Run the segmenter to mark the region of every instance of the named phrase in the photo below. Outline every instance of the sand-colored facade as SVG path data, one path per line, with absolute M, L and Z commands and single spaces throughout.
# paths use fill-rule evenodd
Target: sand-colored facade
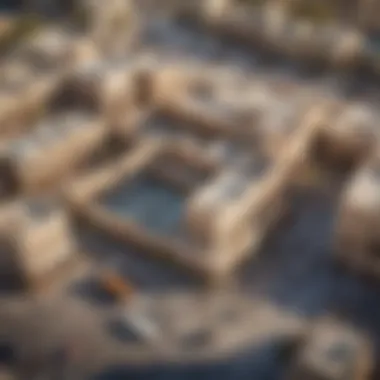
M 27 289 L 36 289 L 40 286 L 46 286 L 48 278 L 52 279 L 59 269 L 70 261 L 75 253 L 75 244 L 70 229 L 66 213 L 56 205 L 48 200 L 35 198 L 22 202 L 13 203 L 2 208 L 0 216 L 1 222 L 2 269 L 16 277 L 12 280 L 19 283 Z
M 2 148 L 2 164 L 4 171 L 8 173 L 13 180 L 16 188 L 23 193 L 35 193 L 50 185 L 69 173 L 88 160 L 95 151 L 100 148 L 107 134 L 107 130 L 105 122 L 85 113 L 70 113 L 53 117 L 42 122 L 27 136 L 16 138 Z

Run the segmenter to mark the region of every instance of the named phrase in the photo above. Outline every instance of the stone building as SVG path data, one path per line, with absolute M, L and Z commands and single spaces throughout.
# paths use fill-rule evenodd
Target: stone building
M 70 174 L 82 163 L 86 162 L 97 149 L 101 147 L 108 131 L 103 121 L 84 112 L 80 113 L 70 112 L 72 113 L 61 114 L 45 119 L 35 129 L 25 136 L 14 139 L 3 145 L 1 152 L 1 165 L 3 174 L 2 181 L 5 191 L 26 192 L 35 192 L 48 187 L 64 176 Z
M 97 60 L 81 65 L 73 70 L 66 77 L 62 84 L 52 98 L 51 106 L 52 110 L 67 109 L 80 109 L 95 113 L 100 116 L 115 118 L 124 112 L 133 102 L 135 83 L 136 67 L 135 62 L 123 59 L 104 62 Z
M 286 197 L 286 178 L 273 176 L 271 164 L 259 156 L 252 158 L 247 157 L 244 161 L 231 167 L 217 175 L 192 195 L 188 201 L 186 217 L 186 222 L 189 233 L 193 240 L 199 256 L 203 258 L 211 281 L 218 281 L 230 273 L 249 255 L 254 255 L 258 250 L 263 240 L 284 214 Z
M 376 129 L 376 112 L 368 106 L 360 103 L 349 103 L 347 104 L 336 104 L 331 107 L 331 111 L 324 122 L 321 123 L 319 134 L 317 141 L 317 155 L 323 161 L 329 165 L 345 168 L 359 164 L 371 151 L 375 147 L 378 140 L 378 133 Z
M 34 287 L 48 279 L 58 268 L 67 263 L 74 253 L 74 243 L 72 239 L 67 217 L 64 211 L 59 208 L 57 204 L 48 199 L 36 199 L 16 202 L 3 207 L 0 213 L 0 229 L 1 263 L 0 267 L 2 279 L 6 278 L 8 283 L 17 283 L 25 287 Z
M 85 30 L 88 34 L 104 53 L 109 54 L 115 54 L 124 53 L 128 47 L 129 42 L 133 40 L 135 35 L 137 19 L 134 14 L 135 10 L 133 1 L 129 0 L 112 0 L 106 3 L 98 0 L 82 0 L 78 6 L 78 11 L 81 15 L 82 21 Z

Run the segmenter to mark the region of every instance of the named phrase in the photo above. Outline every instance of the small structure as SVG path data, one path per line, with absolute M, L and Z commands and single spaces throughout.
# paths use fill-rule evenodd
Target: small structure
M 26 62 L 36 69 L 45 71 L 54 69 L 55 71 L 59 68 L 63 68 L 67 62 L 68 54 L 75 40 L 76 36 L 62 29 L 56 28 L 45 28 L 45 29 L 33 35 L 22 45 L 18 47 L 11 53 L 11 57 Z
M 357 331 L 350 327 L 336 321 L 326 319 L 322 319 L 312 326 L 310 332 L 296 357 L 287 379 L 292 380 L 302 380 L 306 379 L 325 380 L 366 380 L 370 379 L 372 368 L 372 352 L 371 347 L 367 338 Z
M 59 114 L 42 122 L 29 134 L 5 143 L 1 149 L 2 185 L 6 187 L 11 183 L 14 190 L 19 190 L 29 192 L 37 191 L 46 186 L 50 186 L 63 176 L 70 173 L 76 168 L 89 159 L 96 149 L 100 147 L 107 134 L 107 129 L 102 119 L 95 120 L 93 116 L 83 113 L 73 113 Z
M 116 163 L 79 181 L 69 192 L 69 199 L 75 210 L 92 224 L 96 225 L 110 235 L 141 248 L 145 251 L 178 264 L 206 279 L 212 281 L 229 273 L 246 255 L 253 247 L 257 247 L 268 231 L 281 216 L 286 198 L 286 186 L 288 175 L 281 170 L 271 176 L 272 166 L 258 155 L 253 160 L 250 155 L 240 157 L 228 171 L 215 174 L 212 179 L 213 168 L 206 155 L 193 155 L 193 150 L 182 149 L 185 145 L 174 146 L 169 142 L 143 140 L 140 145 Z M 171 231 L 162 230 L 163 226 L 157 231 L 144 224 L 146 217 L 139 221 L 109 209 L 101 203 L 102 195 L 119 186 L 122 181 L 130 180 L 142 171 L 146 171 L 180 189 L 181 193 L 190 196 L 186 213 L 170 217 L 170 222 L 161 222 Z M 141 209 L 141 215 L 148 214 Z
M 330 166 L 348 168 L 358 164 L 367 156 L 376 145 L 378 140 L 378 133 L 376 129 L 376 112 L 368 106 L 358 103 L 352 104 L 336 104 L 332 105 L 330 114 L 321 125 L 319 136 L 316 141 L 316 151 L 318 159 Z
M 175 192 L 182 200 L 182 192 L 186 193 L 192 190 L 198 182 L 202 182 L 204 178 L 201 174 L 203 165 L 208 161 L 195 157 L 195 165 L 187 165 L 191 160 L 191 152 L 182 151 L 178 146 L 175 150 L 171 143 L 166 143 L 160 140 L 145 139 L 135 148 L 115 162 L 85 177 L 68 190 L 68 198 L 75 211 L 93 225 L 96 225 L 110 235 L 125 242 L 136 246 L 153 255 L 170 260 L 198 273 L 203 275 L 202 259 L 199 255 L 195 255 L 187 244 L 180 227 L 177 223 L 176 215 L 166 222 L 168 226 L 160 224 L 157 231 L 156 227 L 150 227 L 128 215 L 116 213 L 101 202 L 103 196 L 124 183 L 128 183 L 139 175 L 150 174 L 152 178 L 160 178 L 174 186 Z M 186 167 L 190 179 L 184 175 L 180 165 L 175 165 L 173 159 L 167 160 L 174 155 L 177 161 Z M 125 192 L 123 185 L 121 191 Z M 177 236 L 173 232 L 179 232 Z M 203 169 L 208 169 L 206 165 Z M 151 225 L 153 221 L 148 221 Z
M 362 273 L 378 277 L 380 274 L 380 267 L 378 263 L 380 252 L 380 243 L 377 228 L 380 222 L 380 156 L 378 152 L 365 162 L 355 174 L 347 185 L 346 189 L 342 196 L 336 227 L 335 245 L 336 255 L 342 263 Z
M 171 118 L 180 122 L 193 125 L 194 130 L 198 129 L 200 134 L 207 135 L 217 138 L 221 137 L 234 139 L 239 138 L 244 138 L 252 140 L 254 136 L 253 126 L 257 112 L 252 106 L 238 105 L 236 102 L 236 96 L 241 96 L 245 89 L 243 87 L 239 95 L 236 83 L 234 89 L 227 94 L 227 87 L 232 83 L 215 83 L 215 78 L 204 78 L 200 77 L 194 72 L 190 72 L 189 75 L 172 72 L 169 80 L 164 82 L 161 78 L 161 87 L 157 83 L 156 97 L 159 109 L 165 114 Z M 220 78 L 224 75 L 221 73 Z M 233 99 L 235 94 L 235 102 Z
M 109 62 L 96 61 L 81 65 L 65 78 L 61 85 L 53 96 L 50 106 L 52 111 L 62 109 L 84 109 L 88 111 L 95 112 L 101 116 L 116 118 L 125 112 L 125 108 L 132 103 L 134 95 L 135 73 L 135 67 L 134 62 L 123 59 Z
M 257 252 L 263 240 L 283 215 L 285 208 L 287 182 L 285 177 L 277 178 L 273 171 L 273 164 L 258 155 L 254 158 L 248 156 L 243 162 L 235 164 L 228 170 L 215 177 L 189 199 L 187 210 L 187 227 L 199 251 L 197 255 L 204 257 L 205 264 L 211 281 L 218 281 L 223 278 L 248 256 Z
M 36 72 L 29 66 L 25 63 L 17 61 L 8 61 L 1 69 L 0 88 L 1 86 L 0 95 L 1 100 L 0 115 L 0 134 L 6 137 L 14 135 L 21 131 L 26 129 L 37 120 L 40 119 L 44 111 L 47 100 L 54 90 L 59 84 L 61 77 L 59 74 L 44 74 L 40 72 Z
M 71 69 L 86 63 L 99 59 L 99 52 L 94 42 L 90 38 L 67 31 L 60 28 L 50 28 L 39 33 L 26 44 L 20 47 L 19 52 L 15 51 L 15 55 L 25 56 L 31 62 L 35 63 L 36 67 L 53 70 L 57 72 Z
M 275 159 L 279 152 L 284 148 L 291 137 L 299 128 L 303 128 L 303 119 L 315 105 L 321 103 L 321 96 L 316 89 L 307 89 L 303 86 L 283 79 L 241 75 L 234 73 L 227 69 L 222 69 L 212 66 L 206 66 L 203 70 L 195 65 L 179 65 L 175 67 L 170 67 L 159 70 L 153 75 L 152 84 L 153 102 L 158 110 L 167 120 L 166 124 L 175 124 L 187 133 L 198 137 L 202 140 L 214 140 L 226 139 L 234 142 L 243 142 L 247 145 L 259 146 L 269 155 Z
M 48 29 L 38 33 L 28 41 L 14 49 L 0 67 L 0 95 L 2 100 L 0 111 L 0 133 L 4 135 L 14 134 L 32 125 L 46 113 L 46 109 L 51 97 L 54 97 L 54 93 L 62 86 L 62 82 L 67 72 L 74 68 L 97 58 L 97 53 L 91 41 L 85 39 L 58 29 Z
M 59 269 L 66 265 L 73 256 L 74 250 L 74 243 L 69 226 L 66 213 L 58 207 L 56 203 L 50 199 L 35 198 L 10 204 L 2 208 L 0 215 L 1 264 L 2 277 L 6 277 L 8 281 L 21 283 L 25 288 L 34 288 L 44 284 L 45 280 L 53 279 L 59 273 Z
M 223 150 L 232 148 L 224 144 L 220 147 L 223 152 L 215 152 L 217 143 L 224 138 L 227 145 L 229 133 L 234 134 L 227 125 L 223 130 L 203 132 L 208 138 L 203 141 L 196 136 L 202 135 L 202 127 L 194 116 L 184 117 L 179 111 L 176 116 L 160 108 L 160 112 L 170 117 L 160 122 L 167 124 L 169 120 L 186 120 L 184 130 L 176 137 L 143 134 L 138 146 L 119 161 L 88 177 L 69 196 L 79 212 L 93 225 L 97 225 L 112 236 L 135 245 L 160 257 L 169 259 L 208 280 L 217 281 L 230 273 L 252 250 L 256 253 L 263 240 L 285 212 L 289 186 L 309 151 L 320 116 L 320 112 L 309 112 L 295 132 L 288 136 L 288 144 L 283 133 L 281 148 L 275 157 L 269 157 L 266 151 L 249 144 L 229 155 Z M 117 204 L 130 204 L 131 200 L 125 190 L 134 186 L 120 186 L 143 173 L 148 173 L 181 191 L 173 197 L 182 205 L 182 194 L 189 197 L 184 212 L 172 217 L 165 230 L 150 231 L 144 224 L 150 211 L 142 211 L 130 218 L 124 210 L 122 216 L 117 214 L 121 207 L 111 210 L 100 203 L 101 196 L 114 188 L 120 188 Z M 207 110 L 195 114 L 208 118 Z M 193 125 L 196 132 L 195 138 L 191 138 Z M 143 191 L 141 186 L 134 193 Z
M 79 8 L 85 19 L 85 28 L 90 36 L 102 52 L 106 54 L 117 54 L 126 52 L 129 45 L 133 42 L 136 37 L 136 33 L 138 29 L 138 24 L 134 4 L 132 0 L 112 0 L 108 3 L 106 9 L 99 1 L 89 0 L 81 0 Z
M 191 157 L 192 163 L 199 162 L 201 166 L 206 167 L 219 166 L 229 161 L 234 158 L 234 153 L 245 147 L 242 142 L 231 140 L 226 135 L 221 132 L 210 130 L 188 119 L 186 114 L 183 115 L 179 113 L 175 115 L 165 109 L 161 109 L 148 113 L 134 128 L 137 137 L 141 139 L 150 138 L 160 139 L 169 142 L 172 146 L 175 156 L 179 155 Z M 245 146 L 250 146 L 249 141 Z

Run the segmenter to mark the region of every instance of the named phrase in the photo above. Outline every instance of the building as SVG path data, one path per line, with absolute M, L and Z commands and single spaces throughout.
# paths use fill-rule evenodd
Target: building
M 359 164 L 375 148 L 378 141 L 378 133 L 376 127 L 376 111 L 364 104 L 360 103 L 336 104 L 332 103 L 331 111 L 324 122 L 321 125 L 318 137 L 316 141 L 316 153 L 318 158 L 328 166 L 333 167 L 346 169 Z
M 69 112 L 62 114 L 57 114 L 40 122 L 35 128 L 25 135 L 17 137 L 3 145 L 1 157 L 1 164 L 4 175 L 2 180 L 6 189 L 11 183 L 10 188 L 19 193 L 40 191 L 47 188 L 61 178 L 70 173 L 88 160 L 96 150 L 100 149 L 107 136 L 107 129 L 103 120 L 85 112 Z
M 66 213 L 51 199 L 40 199 L 36 198 L 10 204 L 2 208 L 0 216 L 1 264 L 1 277 L 7 279 L 8 284 L 18 284 L 27 289 L 32 289 L 44 284 L 58 274 L 57 270 L 68 263 L 75 251 L 75 246 L 70 230 Z

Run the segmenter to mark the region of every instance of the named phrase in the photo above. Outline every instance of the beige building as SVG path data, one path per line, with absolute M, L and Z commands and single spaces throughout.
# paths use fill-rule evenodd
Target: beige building
M 134 14 L 135 10 L 134 5 L 132 0 L 109 0 L 106 5 L 103 1 L 95 0 L 82 0 L 78 6 L 84 20 L 86 30 L 89 35 L 105 54 L 124 53 L 128 47 L 129 43 L 134 39 L 137 23 L 137 19 Z
M 64 114 L 60 114 L 47 118 L 40 122 L 38 126 L 26 135 L 16 138 L 3 144 L 1 151 L 1 161 L 2 171 L 7 174 L 3 177 L 3 184 L 9 191 L 34 192 L 49 188 L 53 184 L 57 184 L 62 179 L 88 160 L 95 151 L 101 147 L 107 134 L 107 129 L 104 122 L 99 118 L 84 112 L 69 112 Z
M 1 276 L 11 283 L 16 282 L 26 287 L 35 287 L 47 280 L 61 267 L 67 263 L 74 253 L 74 245 L 66 214 L 51 199 L 31 199 L 24 201 L 19 201 L 3 207 L 0 211 L 0 242 L 2 252 L 1 259 Z
M 116 119 L 123 114 L 134 101 L 134 95 L 136 76 L 136 62 L 125 59 L 105 61 L 95 60 L 79 65 L 75 68 L 67 75 L 56 93 L 52 107 L 58 109 L 81 109 L 96 113 L 97 115 Z
M 340 167 L 346 169 L 360 163 L 375 148 L 379 138 L 376 120 L 376 111 L 367 105 L 360 103 L 332 103 L 327 117 L 320 127 L 318 139 L 316 141 L 316 152 L 319 159 L 326 164 L 330 166 Z

